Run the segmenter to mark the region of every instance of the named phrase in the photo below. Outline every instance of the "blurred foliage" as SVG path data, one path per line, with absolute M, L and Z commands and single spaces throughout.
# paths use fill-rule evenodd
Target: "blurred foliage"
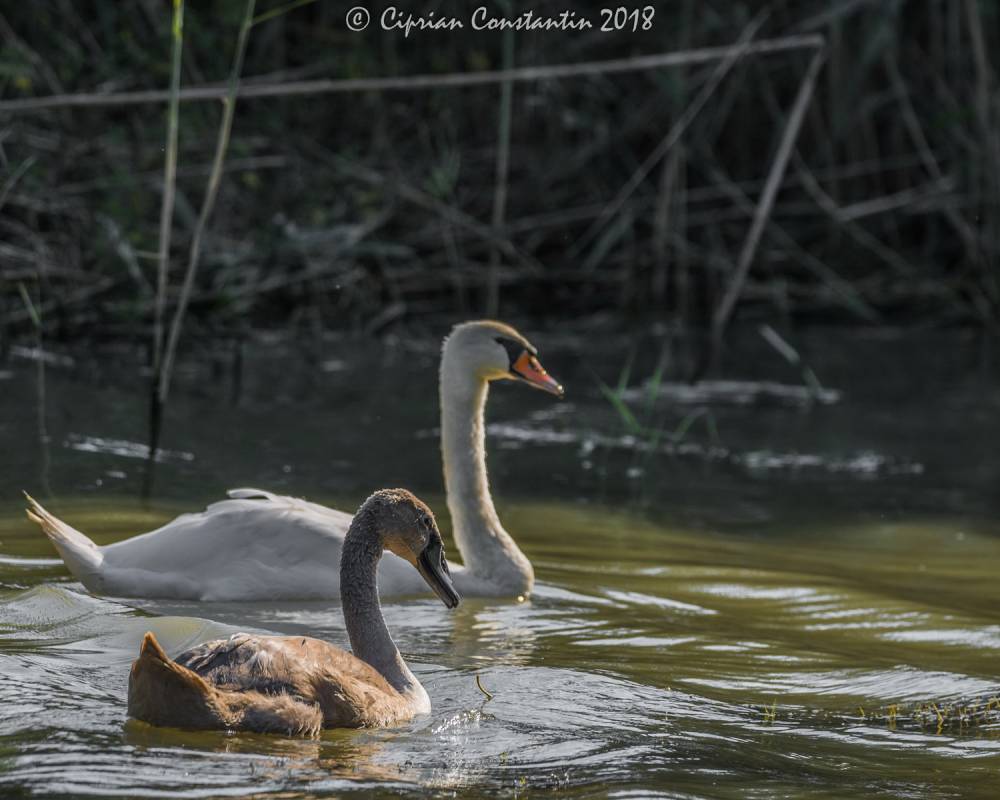
M 647 315 L 695 324 L 709 319 L 730 277 L 809 55 L 807 50 L 746 58 L 727 77 L 671 153 L 653 169 L 610 222 L 595 232 L 592 224 L 670 129 L 716 65 L 515 84 L 505 226 L 492 230 L 500 86 L 409 92 L 322 94 L 243 100 L 238 105 L 224 179 L 192 303 L 193 322 L 207 331 L 252 325 L 372 329 L 405 316 L 482 313 L 493 249 L 499 251 L 500 314 L 554 318 L 604 312 Z M 572 63 L 733 43 L 756 13 L 769 11 L 757 39 L 819 32 L 827 41 L 827 58 L 787 175 L 741 296 L 741 315 L 853 321 L 867 307 L 882 321 L 995 322 L 1000 304 L 1000 143 L 996 53 L 1000 51 L 1000 5 L 990 0 L 655 2 L 655 23 L 649 32 L 543 31 L 516 34 L 516 65 Z M 39 281 L 45 322 L 56 335 L 146 335 L 151 313 L 165 134 L 165 105 L 147 104 L 0 114 L 0 339 L 31 330 L 18 285 Z M 170 3 L 158 0 L 119 3 L 49 0 L 7 5 L 0 15 L 0 98 L 161 89 L 169 83 Z M 251 34 L 243 80 L 275 82 L 499 69 L 503 36 L 493 32 L 380 31 L 376 19 L 364 34 L 346 30 L 343 5 L 319 0 L 259 24 Z M 175 292 L 206 181 L 220 116 L 219 102 L 186 102 L 181 105 L 179 170 L 170 280 Z M 219 0 L 186 4 L 182 78 L 185 87 L 224 82 L 230 66 L 243 2 Z M 426 2 L 419 13 L 468 17 L 473 4 Z M 599 4 L 574 4 L 577 13 L 599 22 Z M 559 13 L 566 4 L 539 0 L 535 14 Z M 258 15 L 285 4 L 260 1 Z

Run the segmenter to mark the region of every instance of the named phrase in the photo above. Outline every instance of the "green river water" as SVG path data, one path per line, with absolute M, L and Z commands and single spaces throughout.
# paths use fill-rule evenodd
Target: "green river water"
M 156 729 L 126 718 L 127 671 L 144 631 L 153 630 L 170 652 L 239 629 L 305 633 L 347 645 L 337 603 L 189 603 L 92 597 L 69 575 L 43 536 L 23 517 L 22 488 L 102 544 L 140 532 L 220 497 L 227 487 L 251 485 L 351 508 L 378 486 L 406 485 L 432 503 L 447 535 L 436 434 L 436 346 L 432 338 L 368 343 L 337 339 L 305 350 L 261 341 L 246 345 L 238 380 L 228 349 L 181 372 L 169 413 L 151 501 L 140 501 L 146 401 L 138 354 L 127 349 L 98 355 L 70 352 L 45 368 L 45 437 L 39 433 L 37 361 L 18 350 L 0 368 L 0 796 L 305 797 L 369 792 L 399 795 L 726 798 L 997 797 L 1000 777 L 1000 387 L 994 350 L 973 335 L 898 336 L 818 330 L 796 342 L 828 391 L 810 403 L 795 371 L 748 328 L 727 358 L 724 383 L 662 385 L 656 397 L 640 388 L 625 397 L 646 426 L 684 432 L 676 441 L 628 430 L 599 390 L 595 375 L 613 385 L 632 352 L 631 386 L 640 387 L 661 354 L 659 337 L 531 333 L 546 365 L 568 388 L 564 403 L 516 386 L 495 386 L 490 395 L 488 452 L 494 494 L 502 520 L 535 565 L 538 592 L 525 604 L 468 598 L 451 613 L 429 597 L 385 603 L 388 627 L 432 699 L 433 713 L 399 730 L 326 732 L 319 740 Z M 493 699 L 476 689 L 477 673 Z

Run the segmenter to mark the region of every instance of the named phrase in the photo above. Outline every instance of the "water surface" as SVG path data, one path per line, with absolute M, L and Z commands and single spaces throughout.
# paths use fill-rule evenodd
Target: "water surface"
M 330 341 L 305 356 L 287 345 L 247 344 L 238 381 L 228 350 L 188 367 L 177 386 L 151 502 L 142 504 L 144 381 L 127 350 L 116 359 L 67 351 L 45 371 L 45 439 L 39 436 L 36 362 L 18 355 L 0 365 L 0 437 L 6 453 L 0 488 L 0 795 L 336 796 L 374 788 L 404 794 L 720 797 L 992 797 L 1000 756 L 1000 614 L 997 423 L 1000 400 L 991 350 L 973 337 L 889 338 L 822 331 L 797 342 L 829 394 L 803 394 L 801 376 L 748 333 L 715 383 L 643 386 L 664 350 L 659 338 L 533 334 L 545 362 L 570 390 L 564 404 L 516 386 L 496 386 L 490 397 L 490 467 L 500 515 L 535 565 L 539 590 L 527 604 L 471 599 L 451 613 L 429 597 L 386 604 L 387 623 L 434 702 L 434 713 L 396 731 L 326 733 L 319 741 L 155 729 L 125 718 L 127 671 L 143 633 L 152 629 L 171 652 L 238 629 L 306 633 L 346 644 L 342 619 L 335 603 L 208 604 L 93 598 L 67 574 L 43 537 L 22 519 L 17 492 L 24 487 L 102 544 L 148 529 L 237 485 L 257 485 L 351 508 L 377 485 L 405 484 L 433 503 L 447 532 L 436 444 L 436 349 L 430 340 L 383 342 Z M 594 375 L 613 386 L 630 350 L 636 352 L 626 397 L 645 430 L 631 430 L 602 396 Z M 494 697 L 488 701 L 475 685 L 477 673 Z

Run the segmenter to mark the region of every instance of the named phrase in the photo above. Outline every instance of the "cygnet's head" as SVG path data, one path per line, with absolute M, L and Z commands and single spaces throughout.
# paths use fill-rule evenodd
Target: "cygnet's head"
M 375 526 L 380 532 L 384 548 L 412 564 L 419 572 L 429 586 L 448 608 L 454 608 L 460 603 L 460 597 L 453 586 L 444 551 L 443 542 L 433 514 L 429 507 L 408 490 L 398 488 L 377 490 L 365 501 L 358 513 L 365 511 L 371 514 Z
M 547 373 L 537 358 L 537 351 L 525 337 L 509 325 L 494 320 L 483 320 L 463 323 L 455 326 L 444 342 L 444 359 L 453 359 L 481 379 L 487 381 L 510 379 L 522 382 L 562 398 L 564 394 L 562 386 Z

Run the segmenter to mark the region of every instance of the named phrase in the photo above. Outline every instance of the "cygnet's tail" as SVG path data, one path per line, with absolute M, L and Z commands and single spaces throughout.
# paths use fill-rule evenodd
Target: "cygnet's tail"
M 225 714 L 216 696 L 216 690 L 197 674 L 169 658 L 152 633 L 147 631 L 143 638 L 138 658 L 134 661 L 130 673 L 128 697 L 128 715 L 154 725 L 193 728 L 213 728 L 226 727 Z
M 24 493 L 29 505 L 27 512 L 28 517 L 39 525 L 56 548 L 69 569 L 88 589 L 95 591 L 99 589 L 100 578 L 104 557 L 97 545 L 85 535 L 66 524 L 47 511 L 29 495 Z

